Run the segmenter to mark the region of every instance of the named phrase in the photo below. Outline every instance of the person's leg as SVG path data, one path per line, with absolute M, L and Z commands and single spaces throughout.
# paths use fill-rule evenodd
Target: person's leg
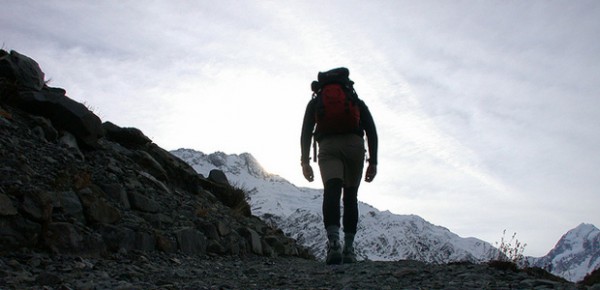
M 358 201 L 357 199 L 358 187 L 344 187 L 343 200 L 344 210 L 343 219 L 344 233 L 356 233 L 358 220 Z
M 328 180 L 325 184 L 323 203 L 323 209 L 324 225 L 327 232 L 328 244 L 328 250 L 326 260 L 326 264 L 338 264 L 342 262 L 342 252 L 339 231 L 340 233 L 340 201 L 343 185 L 343 181 L 338 178 Z
M 361 182 L 365 156 L 364 140 L 359 136 L 352 135 L 348 136 L 346 145 L 344 149 L 344 188 L 343 197 L 344 211 L 343 216 L 344 236 L 343 263 L 352 263 L 356 262 L 356 256 L 354 248 L 354 239 L 357 231 L 358 215 L 358 203 L 357 196 L 359 187 Z
M 343 263 L 352 263 L 356 262 L 356 256 L 354 248 L 354 238 L 357 231 L 358 215 L 358 203 L 357 199 L 358 187 L 345 187 L 343 195 L 344 212 L 343 216 L 344 236 L 343 259 Z
M 343 187 L 344 167 L 340 147 L 343 143 L 338 141 L 339 138 L 331 137 L 323 140 L 319 143 L 319 166 L 324 186 L 324 192 L 322 209 L 323 213 L 324 225 L 327 232 L 328 244 L 326 264 L 338 264 L 342 262 L 342 252 L 340 238 L 340 201 Z
M 340 199 L 342 194 L 343 180 L 336 178 L 328 180 L 325 184 L 323 201 L 322 210 L 323 210 L 324 224 L 325 228 L 332 226 L 340 227 Z

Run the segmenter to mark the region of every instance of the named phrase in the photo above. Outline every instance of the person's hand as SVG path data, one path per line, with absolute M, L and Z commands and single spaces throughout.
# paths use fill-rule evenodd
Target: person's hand
M 312 182 L 314 179 L 314 173 L 312 167 L 311 168 L 310 164 L 302 164 L 302 168 L 304 177 L 310 182 Z
M 372 182 L 375 177 L 377 173 L 377 165 L 371 164 L 369 164 L 366 171 L 365 177 L 365 181 L 368 182 Z

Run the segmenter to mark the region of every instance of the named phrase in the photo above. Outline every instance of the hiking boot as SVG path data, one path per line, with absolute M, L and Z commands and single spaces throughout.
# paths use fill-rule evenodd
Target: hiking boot
M 341 264 L 342 262 L 342 251 L 341 246 L 339 241 L 335 240 L 333 241 L 328 243 L 326 262 L 327 265 L 337 264 Z
M 343 257 L 343 262 L 344 264 L 351 263 L 356 263 L 357 261 L 356 255 L 353 246 L 347 246 L 349 247 L 344 247 L 344 249 L 342 253 Z

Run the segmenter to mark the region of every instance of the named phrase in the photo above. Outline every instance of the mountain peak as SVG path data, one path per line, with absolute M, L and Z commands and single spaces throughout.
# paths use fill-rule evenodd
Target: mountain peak
M 253 155 L 249 153 L 233 154 L 229 154 L 219 151 L 209 154 L 191 149 L 182 148 L 172 151 L 172 153 L 187 161 L 199 174 L 207 174 L 213 169 L 219 169 L 227 173 L 235 174 L 236 175 L 245 174 L 259 178 L 268 178 L 273 176 L 273 174 L 268 173 L 260 164 Z
M 600 231 L 597 227 L 592 224 L 582 223 L 570 231 L 569 232 L 589 233 L 592 232 L 596 231 Z
M 565 234 L 561 238 L 554 249 L 560 249 L 564 247 L 568 247 L 572 249 L 576 245 L 581 247 L 585 247 L 588 242 L 592 240 L 597 239 L 600 235 L 600 230 L 591 224 L 582 223 L 575 228 L 570 230 Z
M 533 265 L 543 268 L 553 273 L 572 281 L 578 281 L 584 278 L 586 274 L 600 267 L 600 230 L 591 224 L 582 223 L 575 228 L 570 230 L 560 238 L 555 247 L 545 256 L 538 259 L 534 259 Z

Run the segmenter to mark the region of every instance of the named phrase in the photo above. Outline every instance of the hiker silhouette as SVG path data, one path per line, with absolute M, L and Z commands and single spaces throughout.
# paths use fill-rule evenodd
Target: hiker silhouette
M 357 196 L 363 172 L 365 159 L 365 134 L 367 139 L 369 158 L 365 178 L 366 183 L 373 181 L 377 173 L 377 158 L 378 136 L 373 118 L 366 104 L 359 98 L 353 87 L 354 82 L 349 79 L 349 72 L 347 68 L 342 67 L 318 73 L 318 80 L 311 83 L 313 95 L 306 108 L 301 133 L 301 164 L 304 177 L 310 182 L 314 181 L 314 172 L 310 164 L 310 147 L 313 140 L 314 158 L 318 163 L 324 187 L 323 206 L 324 225 L 327 232 L 328 242 L 326 264 L 352 263 L 357 261 L 353 244 L 358 222 L 358 205 Z M 344 242 L 343 247 L 340 239 L 340 198 L 344 204 L 343 221 Z

